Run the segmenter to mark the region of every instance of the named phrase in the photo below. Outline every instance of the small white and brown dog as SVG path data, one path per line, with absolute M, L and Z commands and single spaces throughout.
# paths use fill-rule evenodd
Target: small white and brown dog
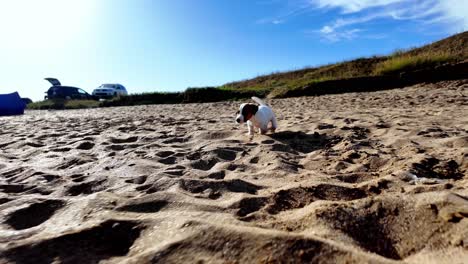
M 267 133 L 269 124 L 271 121 L 271 125 L 270 130 L 274 133 L 278 126 L 277 121 L 275 115 L 270 106 L 257 97 L 252 97 L 252 101 L 253 100 L 260 105 L 248 103 L 242 103 L 239 110 L 237 113 L 236 119 L 236 123 L 242 124 L 246 121 L 248 128 L 248 136 L 253 137 L 256 128 L 259 128 L 259 133 L 263 134 Z

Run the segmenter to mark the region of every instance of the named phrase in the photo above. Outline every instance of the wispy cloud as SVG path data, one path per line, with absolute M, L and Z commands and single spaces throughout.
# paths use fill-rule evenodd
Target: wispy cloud
M 343 13 L 352 13 L 359 12 L 366 9 L 373 7 L 380 7 L 396 3 L 405 1 L 403 0 L 311 0 L 311 3 L 320 8 L 340 8 Z
M 441 21 L 450 21 L 455 22 L 455 26 L 462 28 L 457 31 L 464 30 L 468 30 L 468 1 L 450 0 L 446 0 L 444 1 L 440 1 L 439 8 L 440 6 L 441 11 L 444 15 L 440 17 Z
M 357 38 L 359 33 L 363 31 L 364 30 L 356 28 L 352 29 L 348 29 L 341 31 L 327 31 L 330 30 L 326 28 L 321 30 L 324 39 L 331 42 L 336 42 L 342 40 L 351 40 Z
M 264 18 L 255 21 L 259 24 L 275 24 L 275 25 L 284 23 L 288 20 L 294 17 L 302 15 L 307 12 L 314 8 L 314 7 L 310 2 L 306 1 L 301 1 L 301 3 L 296 5 L 292 8 L 287 8 L 290 9 L 285 11 L 281 14 L 276 16 Z
M 339 10 L 339 16 L 333 20 L 328 22 L 319 29 L 313 31 L 319 34 L 325 40 L 334 42 L 342 40 L 347 40 L 359 37 L 357 33 L 366 31 L 369 22 L 386 19 L 393 20 L 399 20 L 414 21 L 420 23 L 426 24 L 430 23 L 443 24 L 452 32 L 463 31 L 468 29 L 468 1 L 446 0 L 345 0 L 310 0 L 310 5 L 317 9 L 322 9 L 326 11 Z M 356 27 L 362 28 L 356 31 Z M 364 35 L 361 37 L 368 37 L 373 35 L 368 36 Z

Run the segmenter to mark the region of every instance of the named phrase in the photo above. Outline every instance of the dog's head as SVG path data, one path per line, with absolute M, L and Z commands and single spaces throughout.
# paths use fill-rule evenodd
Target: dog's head
M 247 121 L 258 112 L 258 106 L 254 104 L 245 103 L 243 104 L 242 104 L 236 114 L 236 123 L 242 124 L 243 123 Z

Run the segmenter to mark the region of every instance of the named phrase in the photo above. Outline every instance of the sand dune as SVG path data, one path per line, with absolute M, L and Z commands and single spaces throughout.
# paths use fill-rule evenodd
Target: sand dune
M 246 135 L 246 128 L 234 125 L 234 114 L 240 102 L 228 102 L 203 104 L 139 106 L 74 111 L 29 111 L 24 116 L 0 118 L 0 262 L 35 263 L 120 263 L 365 263 L 466 263 L 468 259 L 468 92 L 468 80 L 414 86 L 390 91 L 270 100 L 279 120 L 279 129 L 275 135 L 257 135 L 251 142 Z

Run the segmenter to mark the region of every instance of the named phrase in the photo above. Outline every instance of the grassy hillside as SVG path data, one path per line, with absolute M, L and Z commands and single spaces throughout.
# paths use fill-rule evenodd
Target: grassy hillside
M 400 50 L 388 56 L 384 56 L 367 58 L 363 58 L 312 68 L 307 68 L 299 70 L 276 73 L 256 77 L 251 79 L 225 84 L 220 88 L 228 90 L 258 90 L 271 92 L 277 89 L 284 90 L 298 89 L 325 81 L 361 77 L 389 75 L 398 75 L 405 72 L 431 68 L 448 63 L 454 63 L 468 59 L 468 32 L 464 32 L 425 46 L 408 50 Z M 271 94 L 277 94 L 277 91 Z
M 397 52 L 396 56 L 397 55 L 407 55 L 412 56 L 428 54 L 446 53 L 456 57 L 467 58 L 468 56 L 468 31 L 460 33 L 441 40 L 418 48 L 414 48 L 406 51 Z

